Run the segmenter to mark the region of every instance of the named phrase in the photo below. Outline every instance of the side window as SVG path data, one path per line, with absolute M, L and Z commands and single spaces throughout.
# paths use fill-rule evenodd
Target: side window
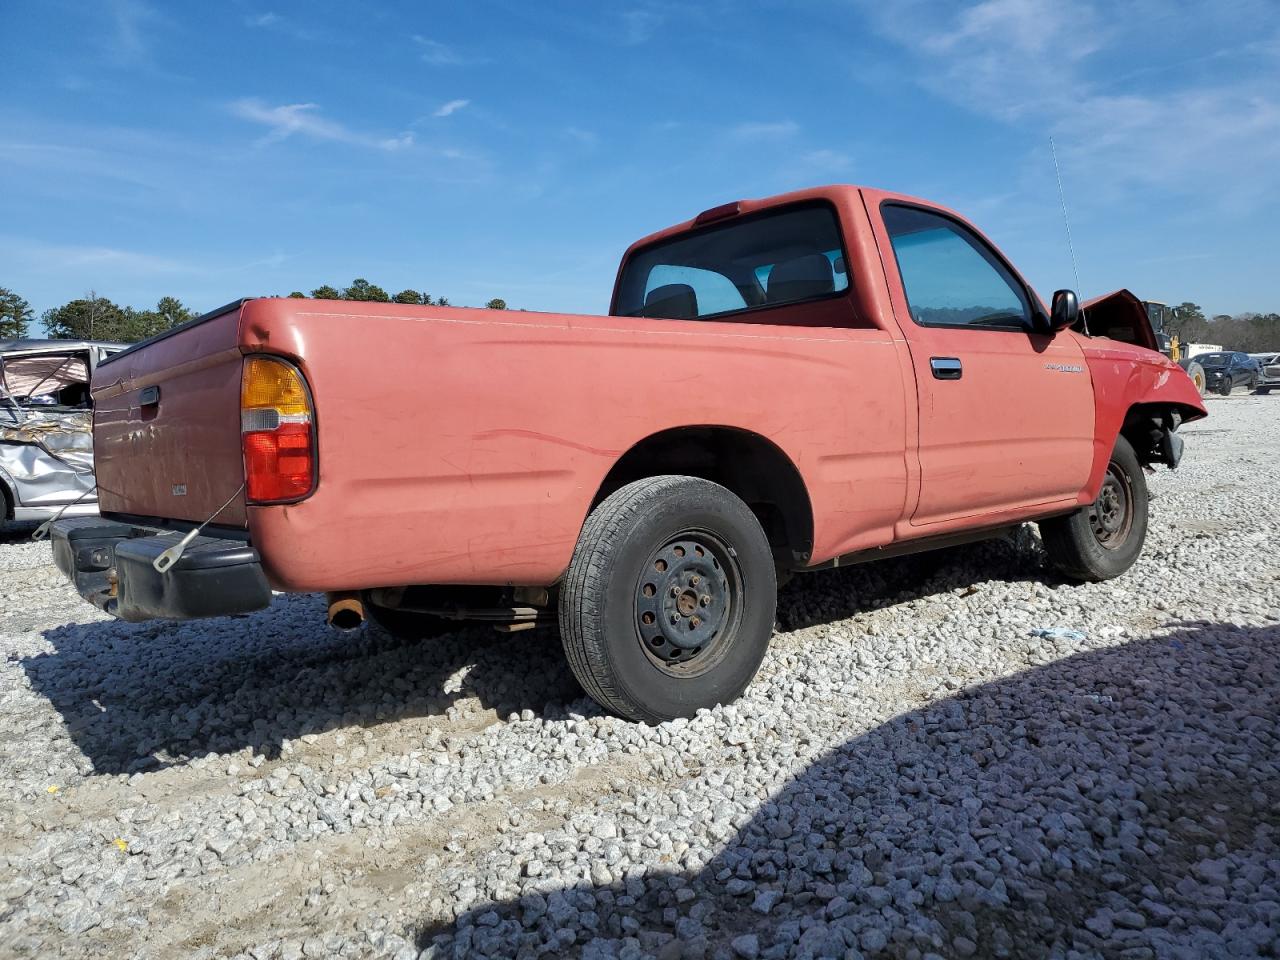
M 912 207 L 885 205 L 881 211 L 895 254 L 913 320 L 922 325 L 1011 327 L 1031 328 L 1031 308 L 1024 291 L 987 245 L 960 225 L 944 217 Z

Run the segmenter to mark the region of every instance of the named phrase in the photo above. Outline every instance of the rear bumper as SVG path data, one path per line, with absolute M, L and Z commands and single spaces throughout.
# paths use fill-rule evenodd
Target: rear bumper
M 257 551 L 246 542 L 214 536 L 198 536 L 189 544 L 179 560 L 163 573 L 154 570 L 153 561 L 182 537 L 178 533 L 166 533 L 94 517 L 60 519 L 49 528 L 55 563 L 86 600 L 105 612 L 126 621 L 137 622 L 152 619 L 195 619 L 252 612 L 269 606 L 271 594 Z

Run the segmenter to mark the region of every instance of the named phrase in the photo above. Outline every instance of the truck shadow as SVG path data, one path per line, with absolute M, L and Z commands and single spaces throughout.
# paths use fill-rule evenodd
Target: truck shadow
M 0 520 L 0 545 L 18 544 L 30 542 L 32 534 L 39 524 L 35 522 L 17 521 L 6 521 Z
M 952 548 L 798 575 L 780 591 L 777 617 L 781 629 L 792 630 L 831 622 L 901 603 L 971 587 L 984 581 L 1062 583 L 1058 575 L 1047 567 L 1039 538 L 1024 527 L 1014 535 Z
M 346 635 L 323 626 L 323 602 L 315 596 L 280 596 L 268 610 L 248 616 L 187 623 L 128 624 L 116 621 L 72 623 L 43 633 L 55 651 L 24 659 L 23 667 L 35 691 L 48 698 L 62 716 L 68 734 L 98 774 L 130 773 L 183 763 L 200 756 L 233 753 L 247 746 L 271 759 L 279 756 L 284 741 L 343 727 L 365 726 L 442 714 L 469 698 L 501 717 L 530 709 L 545 719 L 598 712 L 570 675 L 554 630 L 501 635 L 481 626 L 423 642 L 399 641 L 370 626 Z M 845 618 L 855 613 L 953 590 L 982 580 L 1034 578 L 1037 564 L 1028 546 L 1002 541 L 798 577 L 779 593 L 779 621 L 784 630 Z
M 1078 655 L 979 686 L 893 718 L 821 756 L 770 795 L 705 863 L 647 856 L 645 869 L 615 866 L 611 882 L 559 886 L 523 877 L 518 899 L 473 904 L 453 920 L 422 923 L 417 942 L 437 957 L 535 956 L 782 957 L 1275 957 L 1280 953 L 1280 629 L 1191 622 L 1159 637 Z M 662 787 L 664 807 L 632 799 L 614 810 L 621 847 L 662 821 L 677 838 L 732 799 L 697 777 Z M 603 856 L 588 836 L 556 830 L 541 839 L 585 871 Z M 522 860 L 543 853 L 516 849 L 499 854 L 507 883 L 520 876 Z M 739 766 L 732 749 L 712 750 L 709 767 Z
M 323 601 L 319 596 L 279 596 L 269 609 L 253 615 L 184 623 L 127 624 L 116 621 L 70 624 L 43 633 L 56 650 L 22 661 L 33 689 L 47 697 L 62 716 L 68 735 L 89 760 L 95 773 L 129 773 L 169 766 L 210 754 L 230 754 L 249 746 L 269 759 L 279 757 L 283 742 L 339 728 L 370 727 L 411 718 L 443 715 L 461 701 L 475 697 L 481 710 L 495 710 L 501 717 L 520 710 L 554 711 L 559 702 L 583 696 L 564 665 L 558 639 L 540 631 L 503 636 L 486 629 L 467 629 L 427 641 L 400 641 L 371 626 L 343 634 L 325 627 Z

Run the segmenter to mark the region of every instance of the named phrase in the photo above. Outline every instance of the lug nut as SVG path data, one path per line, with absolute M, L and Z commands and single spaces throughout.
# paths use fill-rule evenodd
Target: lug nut
M 700 604 L 704 607 L 709 606 L 711 602 L 711 597 L 708 595 L 704 595 L 700 597 Z
M 680 620 L 680 614 L 672 612 L 670 619 L 672 624 L 678 624 Z
M 699 626 L 701 622 L 700 618 L 696 616 L 691 618 L 691 625 L 695 628 Z
M 696 586 L 700 581 L 700 577 L 696 575 L 692 575 L 690 579 L 690 586 Z
M 670 590 L 670 595 L 673 597 L 678 597 L 680 594 L 680 589 L 676 586 L 672 586 Z

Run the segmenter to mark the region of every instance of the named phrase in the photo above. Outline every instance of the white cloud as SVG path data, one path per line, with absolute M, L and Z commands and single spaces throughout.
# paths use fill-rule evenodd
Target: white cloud
M 566 135 L 585 146 L 594 146 L 598 144 L 599 140 L 599 136 L 593 131 L 573 126 L 567 126 L 564 131 Z
M 622 39 L 627 43 L 634 45 L 642 44 L 650 39 L 665 19 L 664 15 L 655 10 L 648 8 L 636 8 L 621 12 L 623 31 Z
M 229 107 L 235 115 L 268 128 L 264 142 L 272 142 L 285 139 L 296 134 L 316 140 L 339 142 L 364 147 L 390 151 L 398 150 L 413 146 L 413 134 L 407 132 L 391 137 L 382 137 L 353 130 L 338 122 L 324 118 L 319 113 L 319 107 L 313 103 L 292 104 L 271 106 L 253 97 L 234 101 Z
M 278 14 L 269 11 L 261 14 L 246 16 L 244 22 L 248 27 L 263 28 L 270 27 L 281 22 L 281 18 Z
M 433 114 L 434 117 L 441 118 L 447 117 L 468 106 L 472 102 L 468 99 L 455 99 L 447 102 L 440 106 Z
M 143 30 L 147 23 L 158 19 L 157 11 L 140 0 L 113 0 L 109 8 L 114 30 L 106 39 L 108 57 L 116 63 L 128 66 L 145 59 L 149 51 L 149 44 Z
M 424 62 L 436 66 L 454 66 L 463 65 L 474 62 L 460 54 L 452 48 L 441 42 L 419 35 L 413 35 L 412 40 L 421 48 L 420 59 Z
M 752 140 L 773 140 L 789 138 L 799 132 L 799 125 L 792 120 L 771 122 L 747 122 L 739 123 L 730 130 L 731 135 L 739 139 Z
M 990 0 L 962 5 L 940 0 L 911 0 L 890 5 L 861 0 L 871 24 L 914 56 L 911 74 L 923 88 L 974 113 L 1038 131 L 1029 151 L 1039 163 L 1047 134 L 1054 133 L 1064 166 L 1102 192 L 1139 184 L 1198 191 L 1213 182 L 1218 190 L 1256 194 L 1277 182 L 1276 165 L 1280 155 L 1280 49 L 1274 37 L 1260 41 L 1248 26 L 1252 18 L 1237 9 L 1233 27 L 1248 40 L 1226 58 L 1241 64 L 1249 56 L 1255 75 L 1242 79 L 1239 71 L 1190 72 L 1159 57 L 1169 30 L 1188 42 L 1196 39 L 1198 29 L 1210 34 L 1232 18 L 1227 10 L 1178 12 L 1151 8 L 1147 0 L 1126 0 L 1102 8 L 1087 0 Z M 1115 71 L 1103 57 L 1132 61 L 1133 71 Z M 1133 78 L 1161 72 L 1161 84 L 1135 85 Z M 1207 55 L 1222 60 L 1223 50 Z
M 107 246 L 46 244 L 14 236 L 0 236 L 0 253 L 5 254 L 5 261 L 32 272 L 57 274 L 74 273 L 79 276 L 102 277 L 113 275 L 127 275 L 133 277 L 177 274 L 192 269 L 192 264 L 167 257 Z
M 825 148 L 820 148 L 801 155 L 798 159 L 798 165 L 801 169 L 814 174 L 823 175 L 839 173 L 848 170 L 852 165 L 852 160 L 850 156 L 843 152 Z

